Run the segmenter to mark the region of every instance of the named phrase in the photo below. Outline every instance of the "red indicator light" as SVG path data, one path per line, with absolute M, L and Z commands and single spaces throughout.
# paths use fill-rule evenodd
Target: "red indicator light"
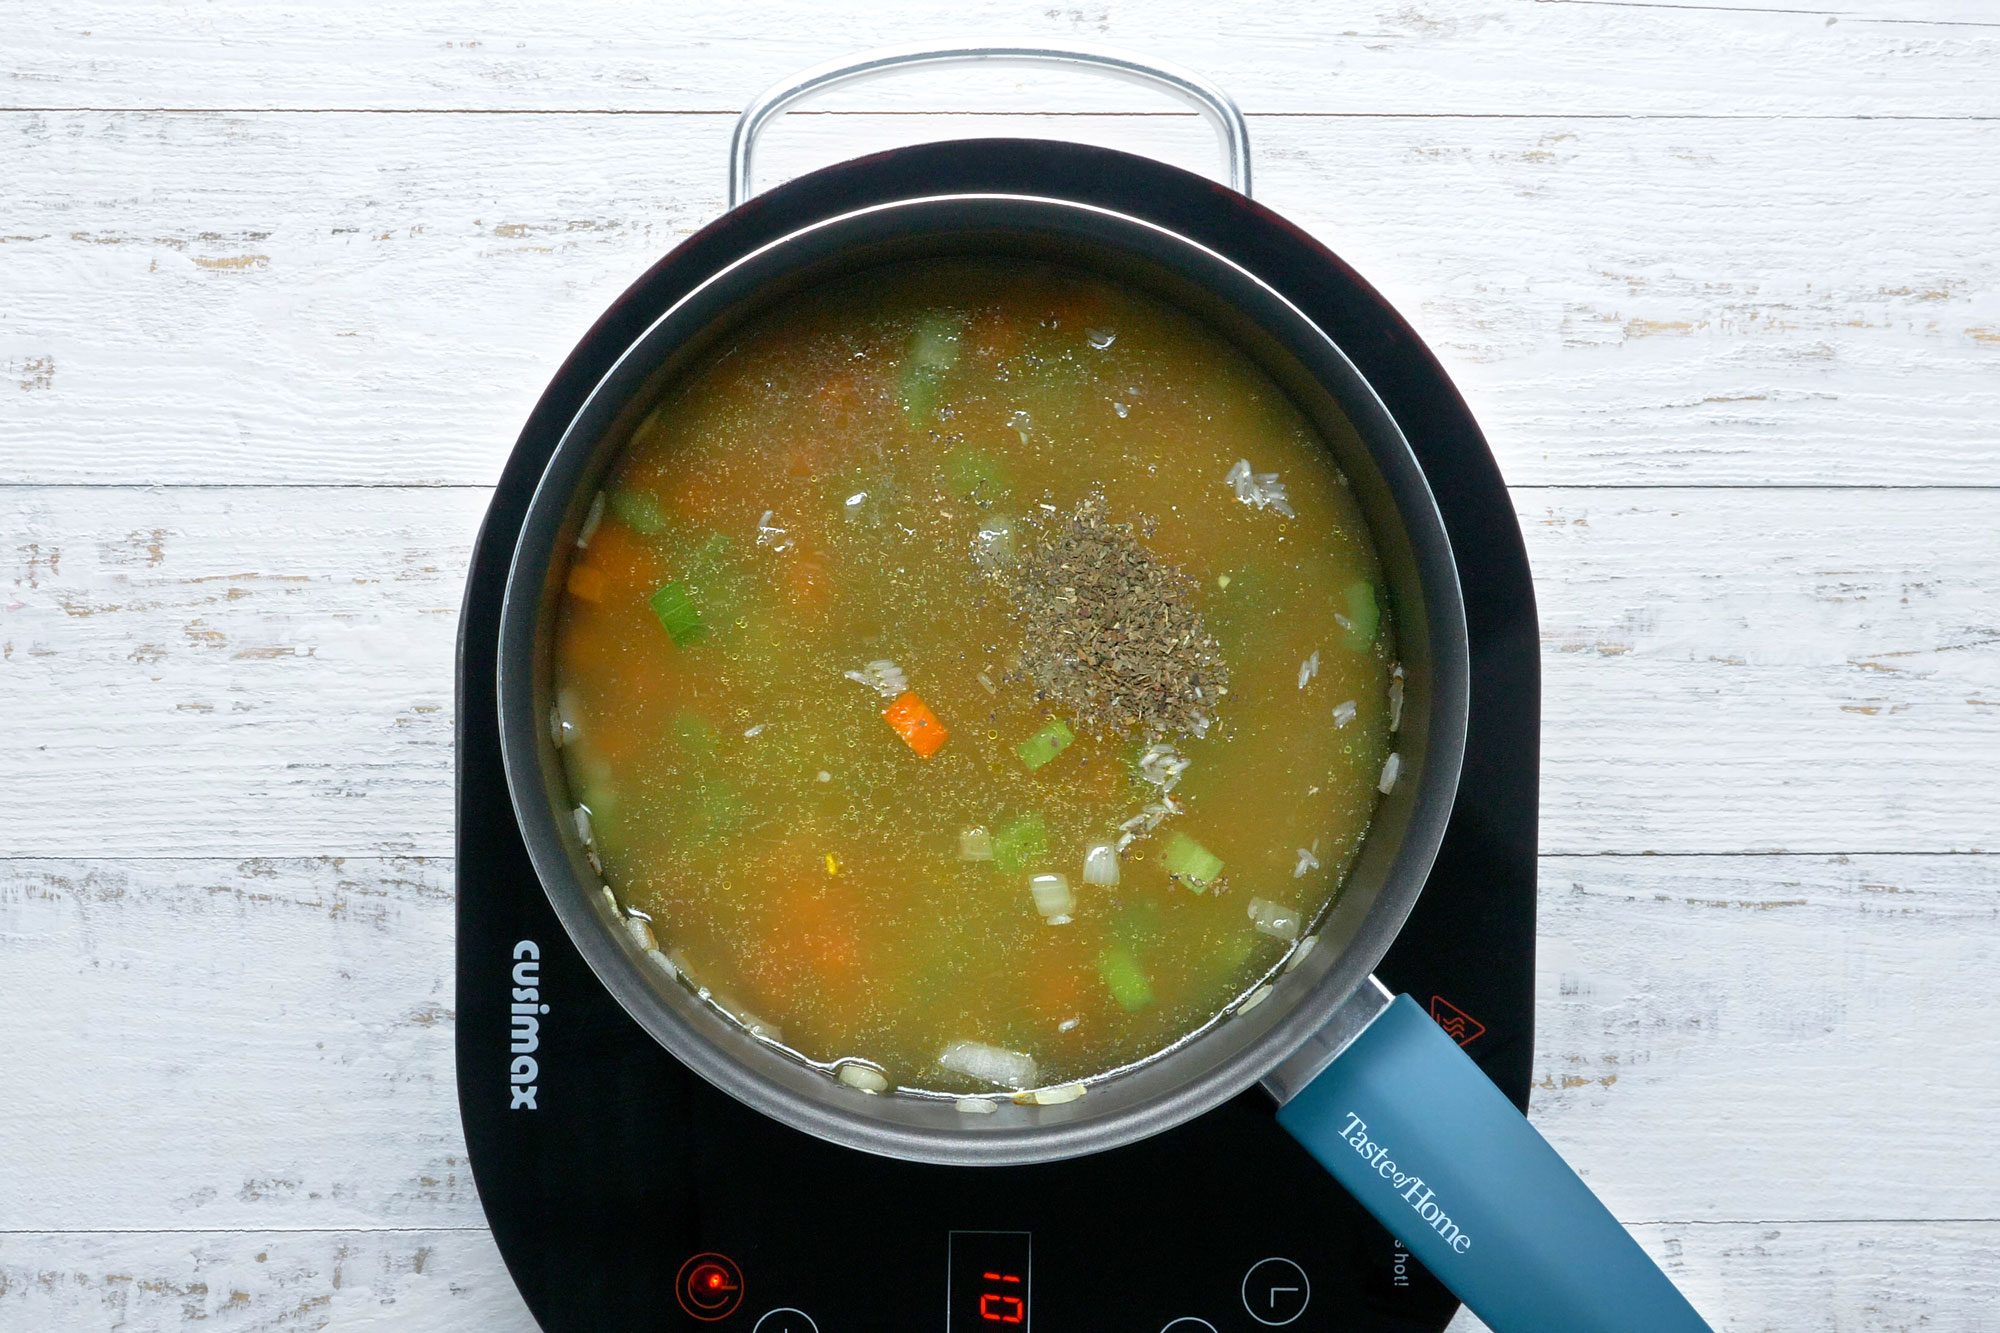
M 743 1301 L 743 1276 L 735 1262 L 720 1253 L 706 1252 L 691 1257 L 683 1264 L 677 1276 L 676 1297 L 682 1309 L 695 1319 L 705 1322 L 719 1321 L 734 1313 Z

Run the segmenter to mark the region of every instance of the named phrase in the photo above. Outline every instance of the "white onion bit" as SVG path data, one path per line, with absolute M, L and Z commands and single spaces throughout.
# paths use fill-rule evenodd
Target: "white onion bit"
M 951 1044 L 939 1055 L 938 1064 L 949 1071 L 982 1081 L 1017 1090 L 1032 1087 L 1037 1081 L 1037 1066 L 1032 1056 L 977 1042 L 959 1041 Z
M 657 952 L 657 941 L 649 923 L 636 917 L 629 917 L 626 922 L 627 931 L 641 949 L 650 952 Z
M 606 500 L 603 492 L 599 491 L 594 497 L 574 543 L 579 549 L 587 548 L 599 526 L 605 509 Z
M 1317 947 L 1318 936 L 1310 936 L 1299 942 L 1285 963 L 1285 971 L 1289 972 L 1299 966 L 1313 951 Z
M 647 957 L 654 965 L 658 967 L 671 979 L 677 979 L 679 974 L 678 969 L 670 958 L 664 953 L 656 948 L 647 949 Z
M 956 1100 L 955 1109 L 961 1113 L 970 1114 L 992 1114 L 996 1109 L 995 1105 L 990 1099 L 971 1097 L 963 1097 Z
M 1297 859 L 1293 875 L 1294 879 L 1301 878 L 1310 871 L 1320 868 L 1321 863 L 1313 851 L 1306 848 L 1298 848 L 1297 853 Z
M 1247 916 L 1259 932 L 1287 942 L 1297 939 L 1300 931 L 1300 922 L 1297 912 L 1273 901 L 1259 897 L 1252 897 L 1247 904 Z
M 959 859 L 969 862 L 988 862 L 994 859 L 993 839 L 990 831 L 983 827 L 975 827 L 961 831 L 959 838 Z
M 1251 992 L 1238 1006 L 1235 1012 L 1239 1016 L 1247 1013 L 1258 1006 L 1270 995 L 1272 987 L 1266 984 Z
M 1401 761 L 1400 754 L 1393 752 L 1386 758 L 1377 786 L 1380 793 L 1387 794 L 1392 790 L 1400 773 Z
M 836 1077 L 844 1084 L 865 1093 L 878 1095 L 887 1091 L 889 1084 L 886 1075 L 875 1067 L 855 1061 L 848 1061 L 841 1064 L 836 1071 Z
M 1320 652 L 1316 649 L 1310 656 L 1301 663 L 1298 675 L 1298 686 L 1302 691 L 1311 679 L 1316 676 L 1320 668 Z
M 845 678 L 872 689 L 883 697 L 892 699 L 906 692 L 909 688 L 906 674 L 893 660 L 880 659 L 866 663 L 860 670 L 850 670 L 842 673 Z
M 1067 878 L 1061 874 L 1045 873 L 1030 877 L 1029 888 L 1037 910 L 1050 925 L 1068 924 L 1071 919 L 1069 914 L 1074 906 L 1074 896 Z
M 1358 711 L 1357 702 L 1353 700 L 1347 700 L 1335 706 L 1331 713 L 1337 728 L 1344 728 L 1355 720 Z
M 1388 726 L 1391 733 L 1399 731 L 1405 696 L 1405 674 L 1402 666 L 1398 664 L 1392 667 L 1388 695 L 1389 711 Z
M 584 845 L 589 846 L 593 845 L 593 836 L 589 810 L 586 806 L 578 805 L 573 809 L 573 819 L 579 839 Z
M 743 733 L 744 738 L 754 738 L 762 733 L 766 728 L 767 724 L 760 723 L 747 728 Z
M 1013 1099 L 1017 1104 L 1050 1105 L 1060 1105 L 1076 1100 L 1086 1094 L 1087 1088 L 1082 1082 L 1050 1088 L 1043 1088 L 1018 1094 Z
M 1296 517 L 1289 504 L 1285 487 L 1277 473 L 1255 473 L 1247 459 L 1239 459 L 1224 479 L 1232 488 L 1238 500 L 1259 509 L 1269 508 L 1288 518 Z
M 1086 848 L 1083 865 L 1082 878 L 1084 884 L 1103 887 L 1117 886 L 1120 878 L 1120 869 L 1117 848 L 1112 842 L 1096 842 Z

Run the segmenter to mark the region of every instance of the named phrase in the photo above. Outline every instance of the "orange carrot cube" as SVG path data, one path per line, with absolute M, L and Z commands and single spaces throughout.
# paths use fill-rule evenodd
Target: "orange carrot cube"
M 565 588 L 571 596 L 593 603 L 602 603 L 607 590 L 607 584 L 603 572 L 591 566 L 578 564 L 570 567 Z
M 913 751 L 922 758 L 932 757 L 947 740 L 949 733 L 925 702 L 914 691 L 906 691 L 884 709 L 882 716 Z

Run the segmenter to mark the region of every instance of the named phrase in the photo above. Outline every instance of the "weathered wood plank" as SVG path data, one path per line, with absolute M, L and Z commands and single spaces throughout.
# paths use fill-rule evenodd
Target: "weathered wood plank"
M 0 1321 L 39 1333 L 95 1333 L 108 1327 L 131 1333 L 178 1329 L 196 1321 L 218 1333 L 274 1333 L 278 1330 L 338 1328 L 345 1333 L 534 1333 L 536 1326 L 516 1295 L 488 1234 L 475 1230 L 399 1232 L 31 1233 L 0 1236 Z M 1992 1223 L 1819 1223 L 1650 1224 L 1635 1229 L 1642 1244 L 1671 1270 L 1720 1333 L 1797 1333 L 1865 1329 L 1886 1333 L 1985 1333 L 1999 1295 L 1988 1260 L 2000 1241 L 2000 1226 Z M 1484 1325 L 1462 1314 L 1451 1333 L 1477 1333 Z
M 480 490 L 27 489 L 0 492 L 9 589 L 0 626 L 0 683 L 11 733 L 28 741 L 0 759 L 0 855 L 438 854 L 449 850 L 453 641 L 464 567 L 485 496 Z M 1545 671 L 1544 847 L 1567 852 L 1938 851 L 1992 848 L 1991 792 L 2000 786 L 2000 566 L 1994 533 L 2000 494 L 1992 491 L 1528 491 L 1516 493 L 1540 589 Z
M 476 1226 L 481 1216 L 460 1140 L 451 1068 L 451 871 L 449 861 L 263 858 L 213 861 L 0 861 L 0 954 L 14 1016 L 9 1056 L 17 1069 L 70 1071 L 62 1078 L 17 1080 L 9 1098 L 9 1189 L 0 1192 L 0 1230 Z M 2000 859 L 1988 856 L 1806 857 L 1544 858 L 1534 1119 L 1621 1217 L 1637 1221 L 1795 1221 L 1815 1218 L 1990 1219 L 2000 1160 L 1977 1150 L 2000 1103 L 2000 1030 L 1956 1019 L 2000 1007 Z M 1800 1170 L 1800 1144 L 1837 1170 Z
M 1219 80 L 1253 111 L 1318 112 L 1343 109 L 1407 113 L 1992 114 L 2000 39 L 1991 29 L 1852 20 L 1961 17 L 1966 0 L 1872 0 L 1727 9 L 1699 5 L 1495 4 L 1487 0 L 1429 0 L 1400 8 L 1300 10 L 1290 4 L 1219 7 L 1181 0 L 1138 6 L 975 0 L 945 9 L 924 0 L 894 0 L 829 16 L 807 0 L 782 0 L 748 11 L 720 0 L 633 9 L 600 0 L 551 11 L 520 1 L 445 0 L 377 17 L 325 0 L 263 5 L 241 0 L 206 6 L 197 14 L 96 0 L 76 5 L 27 7 L 12 26 L 4 73 L 8 106 L 735 109 L 783 74 L 855 49 L 921 41 L 1094 42 L 1190 64 Z M 1139 93 L 1076 79 L 909 78 L 867 90 L 867 104 L 920 110 L 1070 106 L 1125 109 L 1149 104 Z
M 726 117 L 15 115 L 0 119 L 0 169 L 17 186 L 0 241 L 10 295 L 0 354 L 0 478 L 12 483 L 490 482 L 528 409 L 576 336 L 643 267 L 720 209 Z M 2000 123 L 1444 120 L 1275 120 L 1256 125 L 1262 196 L 1341 250 L 1411 317 L 1463 386 L 1513 481 L 1543 484 L 1989 484 L 2000 466 L 1999 192 L 1985 186 Z M 1192 118 L 806 117 L 779 128 L 766 162 L 773 178 L 886 144 L 962 134 L 1077 135 L 1212 169 L 1212 145 Z
M 334 1328 L 352 1333 L 533 1333 L 537 1327 L 512 1285 L 488 1233 L 470 1230 L 129 1233 L 0 1233 L 0 1326 L 37 1333 L 147 1333 L 196 1326 L 221 1333 L 273 1333 Z

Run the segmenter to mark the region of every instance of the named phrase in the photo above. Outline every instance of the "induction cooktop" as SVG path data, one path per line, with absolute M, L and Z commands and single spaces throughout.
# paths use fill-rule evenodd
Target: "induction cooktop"
M 472 1169 L 494 1237 L 531 1312 L 550 1333 L 710 1330 L 726 1333 L 1217 1333 L 1443 1330 L 1457 1303 L 1276 1124 L 1270 1099 L 1254 1088 L 1198 1119 L 1130 1147 L 1065 1162 L 994 1169 L 911 1164 L 835 1146 L 774 1123 L 697 1078 L 631 1021 L 595 980 L 545 900 L 515 823 L 502 768 L 494 698 L 500 595 L 525 506 L 562 426 L 602 369 L 580 351 L 550 388 L 509 459 L 476 547 L 463 613 L 457 677 L 457 1080 Z M 1532 1043 L 1539 689 L 1533 593 L 1512 505 L 1475 423 L 1429 353 L 1377 293 L 1301 234 L 1272 229 L 1259 271 L 1343 345 L 1401 423 L 1433 484 L 1453 545 L 1468 608 L 1473 686 L 1466 762 L 1451 822 L 1425 892 L 1377 975 L 1417 999 L 1519 1107 L 1526 1108 Z M 1001 146 L 942 145 L 926 180 L 964 188 L 1017 188 Z M 910 152 L 870 174 L 868 161 L 847 165 L 840 207 L 908 188 Z M 656 268 L 610 314 L 642 328 L 675 296 Z M 1146 214 L 1144 184 L 1099 169 L 1089 183 L 1105 205 Z M 780 190 L 762 225 L 789 228 L 817 205 Z M 1225 200 L 1212 218 L 1160 218 L 1186 232 L 1231 224 Z

